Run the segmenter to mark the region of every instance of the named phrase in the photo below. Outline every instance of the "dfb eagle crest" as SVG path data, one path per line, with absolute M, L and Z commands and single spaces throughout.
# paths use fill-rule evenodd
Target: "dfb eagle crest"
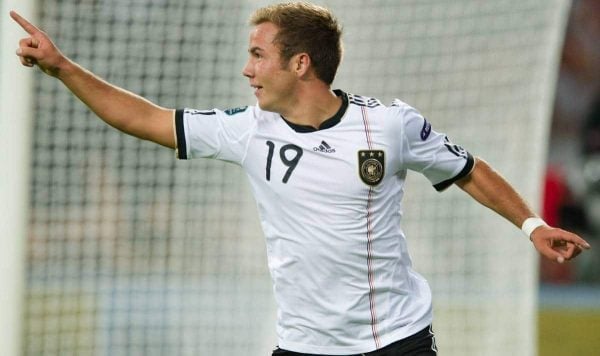
M 360 150 L 358 153 L 358 158 L 359 174 L 362 181 L 366 184 L 372 186 L 377 186 L 382 180 L 385 173 L 385 155 L 383 150 Z

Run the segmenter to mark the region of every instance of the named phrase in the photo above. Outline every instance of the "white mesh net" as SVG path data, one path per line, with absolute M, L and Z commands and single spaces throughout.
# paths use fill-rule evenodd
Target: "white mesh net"
M 24 352 L 28 355 L 264 355 L 275 345 L 274 308 L 260 228 L 243 172 L 232 166 L 208 160 L 178 162 L 171 151 L 122 135 L 100 122 L 59 83 L 40 74 L 37 80 L 31 190 L 31 218 L 28 254 Z M 326 1 L 344 24 L 346 55 L 335 86 L 353 93 L 377 97 L 388 103 L 396 96 L 421 110 L 438 131 L 447 132 L 453 140 L 493 164 L 533 203 L 537 203 L 557 56 L 567 4 L 565 0 L 438 1 L 337 1 Z M 240 72 L 246 57 L 247 18 L 253 9 L 267 2 L 146 0 L 39 0 L 40 24 L 66 54 L 102 77 L 166 107 L 228 108 L 253 103 L 252 93 Z M 438 343 L 444 355 L 533 355 L 535 351 L 535 256 L 526 240 L 511 225 L 480 207 L 455 188 L 439 195 L 420 177 L 408 179 L 404 224 L 416 268 L 428 278 L 433 289 Z

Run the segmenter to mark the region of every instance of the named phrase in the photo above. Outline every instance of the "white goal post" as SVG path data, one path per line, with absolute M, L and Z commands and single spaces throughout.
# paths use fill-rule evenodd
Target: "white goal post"
M 31 100 L 33 95 L 31 88 L 32 73 L 19 67 L 15 52 L 19 39 L 25 36 L 22 30 L 14 24 L 8 15 L 10 10 L 17 9 L 28 16 L 33 13 L 33 1 L 25 0 L 0 0 L 0 171 L 0 355 L 16 356 L 21 354 L 21 343 L 22 337 L 25 273 L 25 247 L 28 235 L 29 181 L 31 144 L 30 140 L 33 109 Z

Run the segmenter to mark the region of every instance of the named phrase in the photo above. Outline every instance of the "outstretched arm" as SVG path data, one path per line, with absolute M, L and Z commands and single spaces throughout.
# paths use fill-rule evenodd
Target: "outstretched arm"
M 483 160 L 477 158 L 475 166 L 471 174 L 455 183 L 480 203 L 496 212 L 520 228 L 526 219 L 536 216 L 523 199 L 502 176 L 495 171 Z M 538 252 L 544 256 L 560 263 L 576 257 L 584 249 L 589 249 L 590 245 L 580 237 L 564 230 L 545 225 L 537 227 L 531 234 L 530 238 Z
M 51 40 L 49 36 L 15 12 L 11 10 L 10 15 L 30 36 L 20 41 L 17 53 L 23 65 L 29 67 L 37 66 L 45 73 L 62 81 L 66 87 L 104 121 L 110 125 L 128 134 L 172 148 L 176 146 L 174 135 L 173 122 L 174 111 L 158 106 L 143 98 L 121 88 L 115 86 L 101 79 L 64 56 Z

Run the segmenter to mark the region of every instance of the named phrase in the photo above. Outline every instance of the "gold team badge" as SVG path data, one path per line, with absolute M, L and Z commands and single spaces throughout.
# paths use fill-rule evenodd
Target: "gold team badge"
M 385 169 L 385 158 L 384 151 L 380 150 L 360 150 L 358 153 L 359 173 L 361 180 L 366 184 L 372 186 L 378 185 L 384 177 Z

